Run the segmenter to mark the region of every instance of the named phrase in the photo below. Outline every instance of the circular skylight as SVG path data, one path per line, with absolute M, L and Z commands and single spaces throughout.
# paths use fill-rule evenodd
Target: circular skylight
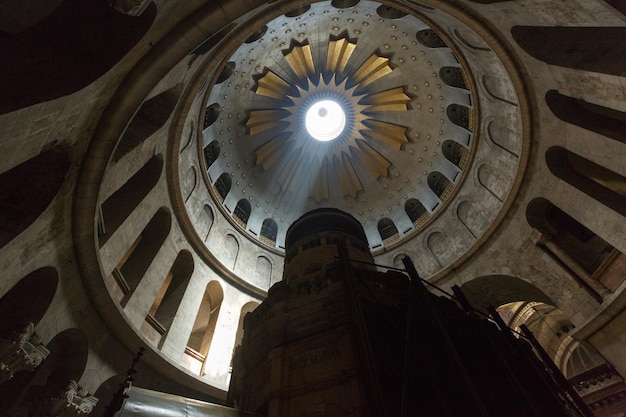
M 346 118 L 344 110 L 337 102 L 330 100 L 321 100 L 312 104 L 306 112 L 305 121 L 305 126 L 308 133 L 315 139 L 319 141 L 330 141 L 336 139 L 344 130 L 346 123 Z

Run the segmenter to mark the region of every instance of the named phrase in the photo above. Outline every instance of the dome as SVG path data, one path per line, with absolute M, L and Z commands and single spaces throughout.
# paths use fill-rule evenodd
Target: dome
M 308 211 L 331 208 L 349 213 L 364 229 L 367 244 L 377 264 L 398 265 L 400 258 L 410 253 L 421 275 L 435 281 L 478 249 L 495 229 L 512 202 L 524 170 L 529 129 L 525 109 L 527 105 L 518 72 L 492 37 L 485 37 L 479 24 L 462 20 L 449 10 L 401 3 L 363 0 L 356 2 L 319 1 L 306 6 L 289 8 L 289 2 L 255 8 L 179 58 L 145 98 L 121 135 L 91 152 L 110 152 L 97 187 L 99 206 L 92 220 L 97 228 L 95 254 L 101 267 L 99 274 L 117 309 L 157 346 L 172 335 L 175 312 L 164 313 L 153 303 L 150 327 L 144 323 L 136 301 L 149 260 L 178 228 L 192 246 L 178 253 L 171 274 L 183 288 L 197 267 L 206 278 L 218 274 L 218 282 L 241 289 L 251 302 L 263 297 L 271 285 L 282 278 L 287 228 Z M 139 201 L 150 206 L 143 228 L 124 256 L 118 243 L 127 239 L 119 232 Z M 193 367 L 193 358 L 206 356 L 206 341 L 192 339 L 207 329 L 198 315 L 188 343 L 188 367 Z M 223 296 L 223 287 L 210 289 L 208 281 L 202 304 L 216 308 Z M 172 202 L 172 208 L 151 197 L 155 187 L 165 187 Z M 168 283 L 148 291 L 168 299 Z M 220 370 L 214 382 L 223 387 L 227 378 Z M 129 178 L 130 161 L 141 167 Z M 164 170 L 168 185 L 156 185 Z M 158 130 L 171 119 L 170 130 Z M 157 62 L 170 57 L 154 55 Z M 147 160 L 146 146 L 153 147 Z
M 434 9 L 398 8 L 364 0 L 348 6 L 328 0 L 273 17 L 254 20 L 257 28 L 242 44 L 235 43 L 203 85 L 196 98 L 201 106 L 196 122 L 199 148 L 197 159 L 180 154 L 179 165 L 196 165 L 211 198 L 211 209 L 220 212 L 244 238 L 273 253 L 283 254 L 286 228 L 304 213 L 322 207 L 333 207 L 349 212 L 361 222 L 374 255 L 382 255 L 404 246 L 406 251 L 423 250 L 439 241 L 455 241 L 455 250 L 439 260 L 425 259 L 422 264 L 433 263 L 425 273 L 432 276 L 471 251 L 496 223 L 515 191 L 513 185 L 523 168 L 524 122 L 513 79 L 497 54 L 478 57 L 457 38 L 478 40 L 476 32 L 446 13 Z M 333 141 L 315 141 L 306 122 L 317 103 L 334 103 L 341 128 L 330 129 Z M 510 105 L 496 104 L 477 84 L 476 77 L 491 88 L 509 92 Z M 465 224 L 456 213 L 446 213 L 450 211 L 481 212 L 480 224 Z M 498 76 L 480 77 L 485 64 L 497 70 Z M 203 221 L 188 212 L 190 221 L 202 232 Z M 453 233 L 439 231 L 450 227 L 452 218 L 457 226 Z M 451 37 L 439 27 L 454 27 Z M 507 140 L 505 147 L 492 146 L 499 140 Z M 481 177 L 477 183 L 465 179 Z M 181 175 L 181 183 L 189 179 Z
M 316 274 L 330 251 L 303 249 L 318 242 L 303 237 L 295 258 L 286 252 L 289 231 L 305 213 L 339 210 L 348 214 L 338 227 L 363 229 L 349 246 L 349 254 L 377 269 L 403 269 L 401 259 L 408 254 L 422 278 L 447 291 L 459 284 L 480 309 L 493 304 L 515 324 L 546 318 L 533 326 L 546 339 L 549 353 L 562 369 L 584 370 L 592 346 L 623 372 L 626 365 L 612 341 L 623 337 L 625 209 L 623 62 L 619 60 L 624 19 L 608 2 L 526 2 L 487 0 L 324 0 L 96 1 L 34 6 L 28 11 L 14 1 L 16 19 L 0 19 L 5 39 L 0 46 L 12 64 L 0 68 L 2 157 L 0 164 L 0 261 L 6 276 L 0 285 L 0 308 L 12 326 L 28 322 L 56 356 L 77 351 L 77 358 L 65 373 L 93 393 L 127 368 L 129 351 L 146 346 L 142 372 L 151 388 L 206 399 L 224 398 L 229 383 L 232 354 L 243 335 L 243 317 L 266 298 L 270 288 L 287 276 L 286 259 L 296 259 L 292 274 Z M 299 231 L 316 230 L 315 221 Z

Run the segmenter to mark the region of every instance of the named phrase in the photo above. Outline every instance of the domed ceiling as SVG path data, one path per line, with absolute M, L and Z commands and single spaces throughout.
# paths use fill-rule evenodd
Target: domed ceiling
M 463 181 L 475 150 L 474 129 L 476 114 L 468 71 L 460 58 L 429 24 L 415 16 L 377 2 L 362 1 L 351 4 L 327 1 L 311 4 L 273 19 L 257 30 L 231 55 L 206 97 L 206 110 L 201 121 L 203 141 L 200 152 L 205 164 L 205 181 L 215 200 L 236 227 L 260 244 L 282 251 L 287 227 L 306 212 L 319 207 L 334 207 L 352 213 L 363 224 L 372 249 L 388 248 L 411 238 L 442 211 Z
M 85 279 L 96 305 L 129 346 L 136 346 L 138 330 L 149 339 L 159 357 L 178 369 L 203 289 L 218 286 L 234 310 L 262 299 L 283 274 L 285 234 L 291 223 L 310 210 L 329 206 L 351 214 L 362 224 L 376 264 L 400 266 L 399 259 L 409 254 L 421 276 L 434 282 L 473 254 L 486 241 L 507 214 L 523 176 L 529 151 L 530 113 L 523 83 L 506 45 L 475 17 L 448 2 L 399 0 L 381 2 L 349 0 L 320 1 L 302 7 L 298 0 L 266 2 L 232 20 L 215 20 L 208 3 L 200 26 L 184 21 L 133 69 L 106 110 L 88 154 L 76 200 L 76 237 Z M 163 280 L 173 275 L 188 275 L 193 302 L 184 302 L 168 326 L 147 320 L 156 297 L 165 297 Z M 232 342 L 224 341 L 207 361 L 214 367 L 201 381 L 227 388 Z

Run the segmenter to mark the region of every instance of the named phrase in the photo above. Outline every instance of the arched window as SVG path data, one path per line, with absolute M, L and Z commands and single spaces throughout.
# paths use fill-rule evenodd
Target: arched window
M 301 15 L 307 12 L 310 8 L 310 4 L 306 4 L 289 12 L 284 14 L 287 17 L 296 17 Z
M 381 237 L 383 241 L 398 235 L 398 231 L 393 221 L 387 218 L 382 218 L 378 223 L 378 230 Z
M 451 188 L 453 184 L 444 175 L 437 171 L 432 171 L 428 176 L 427 180 L 429 188 L 443 201 Z
M 252 43 L 260 39 L 266 32 L 268 28 L 266 24 L 264 26 L 249 35 L 247 39 L 243 42 L 247 44 Z
M 179 253 L 163 283 L 148 313 L 155 321 L 158 326 L 157 330 L 162 334 L 169 329 L 176 315 L 194 269 L 193 257 L 189 251 L 184 250 Z
M 216 84 L 218 84 L 222 83 L 232 75 L 236 67 L 236 65 L 234 62 L 230 61 L 225 65 L 217 79 Z
M 554 115 L 560 119 L 566 122 L 594 132 L 625 144 L 626 142 L 626 112 L 616 110 L 587 102 L 583 100 L 574 98 L 561 94 L 555 90 L 550 90 L 546 95 L 545 99 L 548 106 Z
M 189 337 L 187 344 L 188 348 L 192 349 L 206 359 L 213 337 L 220 309 L 223 299 L 223 291 L 220 285 L 217 281 L 210 281 L 206 288 Z M 201 370 L 200 375 L 204 374 Z
M 437 33 L 431 29 L 425 29 L 417 32 L 416 37 L 417 41 L 423 45 L 430 48 L 438 48 L 447 47 L 446 43 L 445 43 Z
M 99 243 L 101 247 L 112 236 L 119 227 L 139 204 L 154 187 L 160 178 L 163 164 L 163 159 L 161 154 L 154 156 L 122 186 L 104 201 L 101 206 L 101 221 L 99 225 Z
M 456 166 L 462 169 L 464 164 L 461 163 L 467 149 L 456 141 L 447 140 L 442 143 L 442 153 L 446 159 L 447 159 L 451 162 Z
M 49 205 L 59 190 L 64 180 L 70 164 L 65 151 L 59 148 L 52 148 L 9 170 L 0 174 L 0 249 L 26 229 L 40 216 Z
M 622 215 L 626 217 L 626 177 L 618 174 L 589 160 L 560 147 L 552 147 L 546 151 L 546 162 L 550 170 L 554 175 Z
M 182 92 L 184 84 L 180 83 L 175 86 L 145 101 L 141 106 L 131 121 L 116 147 L 112 158 L 114 162 L 118 161 L 124 156 L 134 149 L 156 132 L 166 123 L 175 107 Z
M 241 199 L 237 204 L 234 211 L 234 216 L 236 220 L 239 220 L 240 224 L 244 227 L 246 226 L 250 216 L 251 210 L 251 205 L 249 201 L 245 199 Z
M 447 66 L 441 68 L 439 72 L 440 77 L 447 85 L 458 88 L 469 90 L 467 86 L 463 75 L 463 71 L 461 67 L 453 67 Z
M 218 179 L 215 183 L 215 187 L 217 191 L 219 196 L 221 197 L 222 201 L 226 198 L 230 190 L 232 182 L 230 175 L 227 173 L 222 173 Z
M 331 5 L 336 8 L 339 9 L 343 9 L 352 7 L 360 2 L 358 1 L 360 0 L 332 0 Z
M 424 216 L 428 216 L 428 212 L 420 201 L 414 198 L 411 198 L 406 201 L 405 206 L 405 211 L 413 223 L 417 222 Z
M 514 26 L 511 30 L 514 40 L 531 56 L 548 64 L 582 70 L 622 76 L 626 73 L 626 62 L 622 59 L 613 59 L 617 57 L 623 57 L 626 51 L 623 39 L 626 39 L 626 27 L 588 27 L 566 26 Z
M 261 237 L 267 240 L 266 244 L 267 243 L 275 244 L 277 235 L 278 227 L 276 222 L 270 218 L 266 218 L 263 222 L 261 229 L 261 234 L 260 232 Z
M 220 112 L 221 108 L 219 103 L 214 103 L 206 108 L 203 125 L 203 130 L 211 126 L 219 117 Z
M 453 123 L 467 130 L 472 131 L 472 110 L 465 106 L 457 104 L 452 104 L 447 107 L 447 115 L 449 120 Z
M 218 141 L 212 141 L 208 146 L 204 148 L 204 156 L 207 169 L 216 161 L 220 154 L 220 146 Z
M 125 305 L 145 274 L 168 235 L 171 227 L 171 218 L 169 210 L 162 206 L 155 214 L 122 258 L 114 270 L 113 275 L 116 281 L 124 294 L 125 294 L 120 304 Z
M 402 11 L 392 7 L 390 6 L 382 5 L 377 8 L 377 13 L 381 18 L 388 19 L 398 19 L 403 17 L 407 15 L 406 13 Z

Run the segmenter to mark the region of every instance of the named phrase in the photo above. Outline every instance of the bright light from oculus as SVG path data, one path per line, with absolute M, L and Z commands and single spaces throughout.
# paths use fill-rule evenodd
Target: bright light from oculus
M 330 141 L 336 139 L 344 130 L 346 123 L 346 118 L 344 110 L 337 102 L 330 100 L 321 100 L 312 104 L 307 111 L 305 117 L 305 126 L 308 133 L 315 139 L 319 141 Z

